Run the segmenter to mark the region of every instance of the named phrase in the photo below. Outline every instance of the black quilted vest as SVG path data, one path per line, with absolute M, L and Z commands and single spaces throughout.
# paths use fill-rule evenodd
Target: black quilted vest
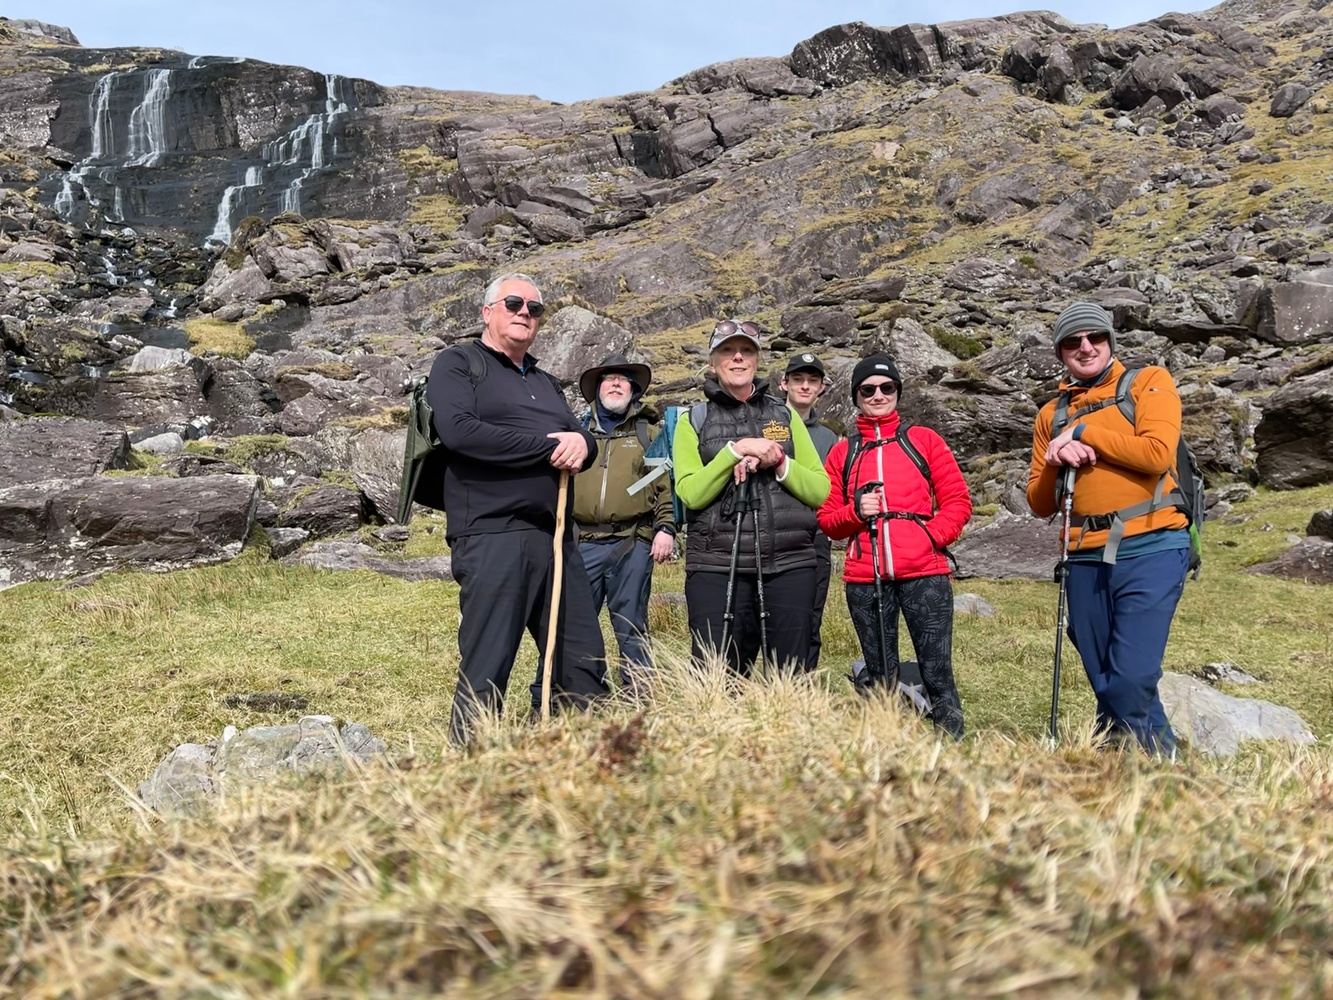
M 817 528 L 815 513 L 777 482 L 773 470 L 763 470 L 751 476 L 751 491 L 758 496 L 758 521 L 764 574 L 816 565 L 814 541 Z M 708 404 L 702 429 L 698 429 L 699 454 L 706 465 L 731 441 L 747 437 L 764 437 L 765 426 L 781 437 L 780 427 L 787 429 L 783 446 L 790 460 L 795 458 L 791 432 L 791 413 L 786 404 L 763 391 L 760 381 L 749 399 L 742 403 L 727 393 L 710 377 L 703 387 Z M 686 571 L 728 572 L 735 535 L 734 484 L 730 483 L 705 509 L 687 511 Z M 743 521 L 738 572 L 748 575 L 755 575 L 753 515 L 747 513 Z

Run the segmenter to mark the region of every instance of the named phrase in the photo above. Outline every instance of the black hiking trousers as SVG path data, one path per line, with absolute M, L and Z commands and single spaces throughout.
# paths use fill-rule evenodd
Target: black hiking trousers
M 804 567 L 762 576 L 768 619 L 766 629 L 769 647 L 764 658 L 783 669 L 801 673 L 809 670 L 808 661 L 816 567 Z M 688 619 L 692 637 L 692 655 L 696 663 L 703 662 L 707 653 L 720 648 L 725 621 L 727 572 L 697 571 L 686 574 L 685 591 Z M 732 672 L 748 677 L 761 646 L 758 594 L 755 575 L 737 573 L 733 600 L 735 616 L 725 654 L 726 663 Z
M 466 535 L 456 539 L 451 550 L 453 576 L 459 585 L 460 621 L 458 635 L 460 654 L 459 676 L 451 716 L 451 738 L 459 745 L 470 741 L 473 720 L 483 711 L 499 715 L 524 630 L 537 645 L 539 670 L 544 655 L 553 578 L 553 534 L 533 527 L 496 533 Z M 588 578 L 576 544 L 571 540 L 564 543 L 562 595 L 551 687 L 553 709 L 587 708 L 597 699 L 608 696 L 604 645 Z
M 963 712 L 952 669 L 953 595 L 949 577 L 944 574 L 910 579 L 882 581 L 884 630 L 888 648 L 886 661 L 890 671 L 896 671 L 898 663 L 898 621 L 900 610 L 907 625 L 926 692 L 932 704 L 932 722 L 958 740 L 964 735 Z M 879 684 L 886 680 L 881 671 L 879 632 L 875 624 L 875 583 L 847 583 L 846 595 L 850 616 L 862 648 L 867 670 L 872 671 Z

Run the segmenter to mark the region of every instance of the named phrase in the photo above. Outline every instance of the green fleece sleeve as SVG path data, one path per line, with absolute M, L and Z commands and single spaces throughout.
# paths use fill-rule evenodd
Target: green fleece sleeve
M 820 507 L 830 492 L 830 480 L 820 461 L 818 452 L 802 419 L 789 407 L 793 446 L 795 457 L 788 459 L 778 480 L 786 490 L 805 505 L 816 509 Z
M 718 497 L 732 477 L 732 470 L 738 460 L 728 448 L 721 449 L 711 462 L 704 466 L 699 452 L 698 437 L 686 413 L 675 425 L 673 445 L 673 464 L 676 494 L 687 508 L 694 510 L 702 509 Z

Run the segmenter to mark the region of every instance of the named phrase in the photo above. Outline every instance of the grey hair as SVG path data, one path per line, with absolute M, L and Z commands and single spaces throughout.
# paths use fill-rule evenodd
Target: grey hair
M 502 284 L 509 281 L 523 281 L 533 286 L 537 291 L 537 300 L 542 302 L 543 298 L 540 287 L 532 277 L 524 273 L 518 272 L 509 272 L 494 278 L 487 286 L 484 293 L 483 305 L 494 302 L 499 289 Z

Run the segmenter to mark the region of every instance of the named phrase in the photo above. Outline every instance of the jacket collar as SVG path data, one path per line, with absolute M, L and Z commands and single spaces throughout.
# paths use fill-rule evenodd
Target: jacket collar
M 1080 394 L 1097 387 L 1115 382 L 1125 370 L 1125 366 L 1113 356 L 1110 363 L 1100 376 L 1090 381 L 1085 381 L 1066 377 L 1061 382 L 1059 388 L 1061 392 L 1068 392 L 1072 395 Z
M 900 422 L 900 415 L 896 409 L 883 417 L 871 417 L 858 412 L 856 416 L 856 426 L 863 440 L 877 438 L 890 438 L 896 435 Z
M 734 407 L 744 405 L 756 405 L 763 402 L 767 397 L 766 380 L 756 376 L 753 382 L 753 390 L 748 398 L 744 401 L 738 400 L 723 389 L 714 375 L 708 375 L 705 380 L 703 386 L 703 392 L 708 400 L 727 407 Z

